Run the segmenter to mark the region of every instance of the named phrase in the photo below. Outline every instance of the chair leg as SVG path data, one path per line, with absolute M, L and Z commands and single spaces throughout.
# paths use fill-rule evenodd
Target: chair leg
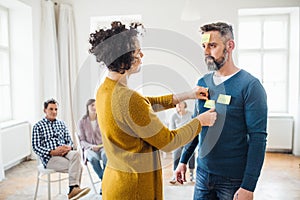
M 97 194 L 97 193 L 93 179 L 90 171 L 88 166 L 86 164 L 86 166 L 90 180 L 95 194 Z
M 59 173 L 59 194 L 61 194 L 61 173 Z
M 48 200 L 51 200 L 51 175 L 49 174 L 47 174 L 48 180 Z
M 39 175 L 40 175 L 38 171 L 37 178 L 37 182 L 35 191 L 34 200 L 36 200 L 39 186 Z

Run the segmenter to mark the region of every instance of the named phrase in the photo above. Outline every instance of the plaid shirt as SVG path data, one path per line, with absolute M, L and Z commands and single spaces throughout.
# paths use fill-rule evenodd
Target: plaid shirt
M 59 146 L 66 145 L 73 147 L 73 143 L 70 136 L 69 132 L 64 122 L 59 120 L 49 121 L 48 119 L 44 118 L 38 122 L 33 126 L 32 137 L 32 144 L 33 150 L 40 158 L 45 168 L 51 157 L 50 152 L 50 151 L 55 149 Z

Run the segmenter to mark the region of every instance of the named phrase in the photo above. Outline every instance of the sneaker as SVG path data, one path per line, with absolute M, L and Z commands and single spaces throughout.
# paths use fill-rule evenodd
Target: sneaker
M 91 188 L 85 188 L 81 189 L 80 187 L 74 187 L 70 193 L 68 195 L 68 199 L 73 200 L 79 199 L 80 198 L 84 196 L 89 193 L 90 189 Z
M 174 184 L 177 182 L 175 178 L 173 177 L 169 182 L 169 183 Z

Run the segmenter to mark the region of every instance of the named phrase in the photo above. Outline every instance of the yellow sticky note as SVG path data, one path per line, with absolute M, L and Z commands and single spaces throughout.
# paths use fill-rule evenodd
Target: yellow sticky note
M 210 40 L 210 34 L 206 33 L 204 35 L 203 33 L 201 40 L 201 44 L 206 43 L 208 43 Z
M 99 147 L 103 147 L 103 144 L 98 144 L 100 145 L 96 145 Z
M 231 98 L 231 96 L 222 94 L 219 94 L 219 96 L 217 100 L 217 103 L 229 105 Z
M 204 105 L 205 108 L 215 108 L 215 100 L 206 100 L 205 104 Z

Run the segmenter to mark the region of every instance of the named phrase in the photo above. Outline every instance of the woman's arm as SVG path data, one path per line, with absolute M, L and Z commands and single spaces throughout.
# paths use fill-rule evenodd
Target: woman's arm
M 149 104 L 145 98 L 141 96 L 135 93 L 131 96 L 129 107 L 122 112 L 123 118 L 121 119 L 126 120 L 123 124 L 127 124 L 131 130 L 129 131 L 137 135 L 137 136 L 158 149 L 161 149 L 165 151 L 170 151 L 184 145 L 193 139 L 201 130 L 202 126 L 209 126 L 213 124 L 216 118 L 216 113 L 212 110 L 210 110 L 197 116 L 197 117 L 189 122 L 185 125 L 174 130 L 169 130 L 160 120 L 150 107 L 154 105 Z
M 150 103 L 152 107 L 152 109 L 156 112 L 171 108 L 174 108 L 175 105 L 180 102 L 189 99 L 196 99 L 207 100 L 208 98 L 208 89 L 200 86 L 196 86 L 193 90 L 177 94 L 173 94 L 156 97 L 146 97 Z
M 195 88 L 190 91 L 185 92 L 173 95 L 173 104 L 176 105 L 178 103 L 188 99 L 196 99 L 207 100 L 208 98 L 208 89 L 200 86 L 196 86 Z

